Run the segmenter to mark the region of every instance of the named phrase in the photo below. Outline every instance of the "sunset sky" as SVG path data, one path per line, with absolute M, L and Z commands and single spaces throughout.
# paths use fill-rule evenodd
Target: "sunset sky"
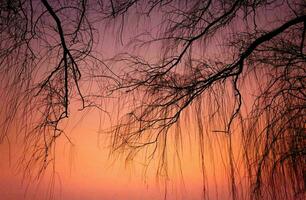
M 52 194 L 58 199 L 98 199 L 141 199 L 156 200 L 164 198 L 165 184 L 163 177 L 156 177 L 156 171 L 154 167 L 157 161 L 153 161 L 146 172 L 142 162 L 144 162 L 141 156 L 136 157 L 131 163 L 125 164 L 125 158 L 109 157 L 109 143 L 105 140 L 106 136 L 98 134 L 98 120 L 95 112 L 90 112 L 73 130 L 69 135 L 74 144 L 73 146 L 65 140 L 57 143 L 57 150 L 55 168 L 56 175 L 54 181 L 55 185 Z M 10 145 L 10 149 L 7 143 L 2 144 L 0 149 L 2 161 L 0 165 L 0 192 L 1 198 L 10 200 L 29 199 L 43 199 L 51 192 L 52 176 L 52 165 L 39 183 L 37 180 L 31 181 L 27 180 L 27 176 L 22 182 L 22 169 L 17 170 L 18 162 L 20 155 L 21 141 L 17 144 L 15 140 L 11 138 Z M 179 172 L 177 164 L 169 163 L 169 177 L 167 180 L 167 198 L 172 199 L 201 199 L 202 195 L 202 178 L 200 162 L 197 145 L 188 146 L 197 142 L 193 139 L 188 142 L 186 137 L 186 143 L 184 148 L 184 152 L 181 157 L 182 169 L 182 176 L 178 174 Z M 221 200 L 229 195 L 224 192 L 228 190 L 227 179 L 223 163 L 215 159 L 215 167 L 208 163 L 206 169 L 207 177 L 207 181 L 213 183 L 210 187 L 213 197 L 215 194 L 215 186 L 218 185 L 218 195 Z M 218 151 L 217 143 L 213 150 Z M 210 158 L 206 159 L 209 163 Z
M 86 1 L 43 0 L 39 1 L 25 1 L 20 10 L 17 5 L 0 4 L 0 129 L 0 200 L 42 200 L 46 199 L 65 200 L 198 200 L 208 198 L 214 200 L 232 199 L 235 195 L 242 200 L 249 199 L 251 186 L 258 186 L 265 196 L 273 199 L 287 193 L 287 186 L 290 195 L 306 186 L 300 177 L 306 176 L 305 170 L 296 164 L 302 160 L 305 124 L 302 120 L 305 115 L 305 97 L 304 78 L 305 50 L 304 45 L 306 17 L 302 4 L 279 0 L 265 1 L 202 1 L 196 4 L 192 1 L 173 1 L 166 3 L 155 1 L 125 4 L 120 1 L 95 1 L 84 5 Z M 277 194 L 274 189 L 280 189 L 283 193 Z

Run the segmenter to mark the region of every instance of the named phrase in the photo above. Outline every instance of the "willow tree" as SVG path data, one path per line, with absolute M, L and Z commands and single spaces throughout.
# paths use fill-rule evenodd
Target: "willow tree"
M 248 176 L 250 190 L 248 198 L 263 199 L 302 199 L 305 195 L 306 176 L 305 171 L 305 101 L 306 97 L 305 84 L 305 50 L 304 45 L 306 25 L 305 2 L 285 0 L 241 0 L 165 1 L 161 0 L 145 1 L 85 1 L 16 1 L 1 2 L 1 66 L 2 98 L 7 100 L 1 111 L 5 117 L 3 125 L 2 140 L 7 137 L 11 126 L 17 123 L 23 128 L 22 135 L 28 145 L 26 149 L 35 156 L 28 163 L 40 161 L 41 171 L 49 164 L 51 150 L 59 137 L 69 138 L 61 127 L 61 122 L 69 117 L 71 101 L 77 98 L 81 103 L 81 109 L 92 107 L 103 110 L 97 100 L 113 95 L 127 98 L 130 102 L 124 110 L 123 117 L 111 128 L 112 144 L 112 151 L 127 152 L 127 159 L 131 159 L 139 152 L 149 149 L 148 156 L 152 160 L 157 153 L 160 159 L 158 172 L 167 171 L 167 140 L 173 136 L 177 144 L 181 143 L 184 132 L 179 129 L 182 123 L 189 124 L 183 117 L 189 113 L 192 117 L 192 124 L 196 124 L 197 130 L 194 136 L 199 140 L 200 154 L 204 157 L 203 145 L 209 133 L 221 134 L 228 139 L 228 153 L 231 194 L 233 199 L 239 198 L 235 170 L 236 166 L 233 151 L 233 133 L 239 133 L 242 139 L 243 157 Z M 130 38 L 128 52 L 123 52 L 106 61 L 95 50 L 95 45 L 99 37 L 101 21 L 118 29 L 118 41 L 126 36 Z M 81 89 L 89 80 L 103 86 L 103 90 L 89 92 Z M 124 30 L 135 24 L 140 32 L 132 36 Z

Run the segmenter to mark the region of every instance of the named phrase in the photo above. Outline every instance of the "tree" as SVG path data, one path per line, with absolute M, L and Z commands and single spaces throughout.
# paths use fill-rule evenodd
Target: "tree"
M 167 172 L 166 158 L 169 133 L 174 130 L 174 139 L 179 145 L 183 132 L 178 128 L 184 121 L 184 115 L 192 115 L 197 128 L 200 150 L 203 157 L 203 142 L 208 139 L 206 135 L 210 132 L 224 135 L 228 140 L 228 157 L 232 199 L 238 198 L 232 136 L 235 131 L 241 134 L 244 159 L 250 182 L 250 198 L 261 199 L 303 198 L 305 194 L 305 94 L 305 50 L 304 45 L 306 25 L 305 5 L 304 1 L 274 0 L 244 0 L 165 1 L 161 0 L 147 1 L 58 1 L 14 1 L 1 2 L 1 57 L 2 97 L 7 102 L 0 112 L 6 115 L 3 122 L 2 141 L 6 137 L 15 121 L 22 127 L 28 153 L 34 154 L 25 166 L 30 166 L 39 160 L 41 173 L 50 161 L 50 155 L 59 135 L 70 139 L 60 127 L 63 120 L 69 116 L 70 102 L 76 98 L 81 102 L 81 108 L 94 107 L 104 112 L 103 106 L 95 100 L 114 95 L 127 96 L 133 106 L 111 129 L 113 151 L 122 150 L 127 153 L 127 159 L 132 159 L 142 148 L 150 149 L 149 158 L 153 159 L 153 155 L 158 154 L 161 160 L 158 172 Z M 142 32 L 131 40 L 130 52 L 118 54 L 109 60 L 104 60 L 94 49 L 95 42 L 100 36 L 99 21 L 110 22 L 120 20 L 119 24 L 112 24 L 119 29 L 119 37 L 124 37 L 124 28 L 132 26 L 127 20 L 135 16 L 153 20 L 150 32 Z M 104 86 L 104 90 L 84 92 L 88 79 Z M 161 48 L 161 54 L 156 53 L 156 48 Z M 250 97 L 250 89 L 256 98 Z M 145 23 L 139 19 L 138 24 Z M 150 52 L 149 56 L 142 52 Z

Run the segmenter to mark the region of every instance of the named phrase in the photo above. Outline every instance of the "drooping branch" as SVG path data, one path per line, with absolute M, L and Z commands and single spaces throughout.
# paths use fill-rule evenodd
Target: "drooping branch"
M 61 45 L 63 49 L 63 53 L 62 57 L 64 69 L 64 81 L 65 94 L 64 105 L 65 110 L 63 118 L 64 117 L 68 117 L 69 92 L 69 87 L 68 83 L 70 78 L 69 75 L 69 65 L 71 65 L 71 69 L 73 74 L 73 79 L 76 85 L 76 87 L 81 98 L 83 104 L 83 108 L 85 107 L 84 103 L 84 99 L 80 90 L 79 84 L 78 82 L 81 78 L 81 73 L 76 62 L 75 61 L 66 43 L 65 36 L 61 22 L 61 21 L 54 11 L 50 4 L 49 4 L 47 0 L 42 0 L 42 2 L 56 23 L 61 43 Z M 83 0 L 82 3 L 83 9 L 81 15 L 80 20 L 76 29 L 76 33 L 77 33 L 83 20 L 85 11 L 85 3 Z M 60 61 L 59 66 L 59 68 L 61 63 Z

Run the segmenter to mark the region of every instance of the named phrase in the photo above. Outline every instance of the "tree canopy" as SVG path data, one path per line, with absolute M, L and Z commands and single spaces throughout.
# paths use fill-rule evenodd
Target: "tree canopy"
M 210 134 L 220 134 L 228 140 L 228 157 L 232 199 L 238 198 L 236 163 L 233 153 L 233 133 L 240 135 L 243 158 L 249 182 L 250 192 L 248 199 L 304 199 L 306 183 L 306 161 L 305 114 L 306 101 L 305 33 L 306 27 L 305 2 L 301 0 L 199 0 L 190 1 L 162 0 L 143 1 L 139 0 L 83 0 L 77 1 L 55 0 L 8 0 L 0 2 L 0 96 L 2 102 L 0 124 L 2 130 L 0 134 L 0 142 L 5 141 L 14 130 L 26 143 L 24 152 L 31 155 L 30 159 L 24 161 L 27 166 L 39 165 L 38 173 L 44 170 L 52 160 L 53 148 L 59 138 L 70 140 L 61 123 L 69 118 L 73 104 L 81 110 L 96 109 L 113 118 L 114 122 L 107 132 L 112 138 L 111 152 L 125 152 L 128 159 L 132 159 L 139 151 L 147 150 L 149 160 L 154 160 L 157 153 L 160 160 L 158 172 L 167 171 L 167 148 L 169 138 L 173 138 L 176 144 L 180 144 L 185 134 L 180 127 L 192 124 L 196 130 L 193 136 L 198 138 L 200 153 L 204 157 L 204 141 L 210 140 Z M 117 118 L 111 113 L 105 100 L 112 98 L 124 105 Z M 115 43 L 123 48 L 113 49 L 109 46 Z

